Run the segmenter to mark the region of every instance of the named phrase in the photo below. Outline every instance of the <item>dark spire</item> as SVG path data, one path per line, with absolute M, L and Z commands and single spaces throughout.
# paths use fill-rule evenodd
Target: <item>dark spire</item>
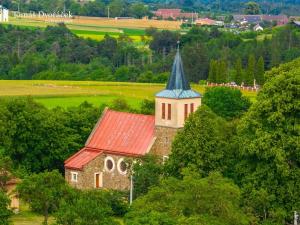
M 184 71 L 183 65 L 179 49 L 179 41 L 178 43 L 177 52 L 175 58 L 172 69 L 172 72 L 167 85 L 166 89 L 169 90 L 175 90 L 179 89 L 184 90 L 189 90 L 191 89 L 190 85 L 185 76 Z

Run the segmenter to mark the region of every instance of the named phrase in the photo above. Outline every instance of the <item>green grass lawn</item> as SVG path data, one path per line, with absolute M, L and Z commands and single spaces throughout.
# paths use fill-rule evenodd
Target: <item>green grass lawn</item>
M 21 203 L 20 213 L 12 216 L 10 222 L 14 225 L 40 225 L 43 223 L 44 219 L 44 217 L 31 211 L 27 204 Z M 49 225 L 54 225 L 55 223 L 55 219 L 51 216 L 50 215 L 48 222 Z M 122 218 L 115 218 L 116 222 L 117 222 L 121 225 L 125 224 L 124 223 Z
M 0 97 L 5 98 L 24 96 L 32 96 L 36 101 L 45 105 L 46 107 L 51 108 L 58 106 L 65 107 L 77 106 L 83 102 L 86 101 L 96 106 L 103 104 L 110 104 L 115 98 L 124 98 L 133 107 L 137 108 L 143 99 L 154 99 L 155 94 L 164 88 L 166 84 L 151 84 L 111 82 L 83 81 L 42 81 L 32 80 L 22 81 L 8 80 L 10 81 L 0 80 Z M 256 93 L 243 91 L 243 94 L 251 99 L 251 101 L 255 101 Z M 205 90 L 205 86 L 201 85 L 191 85 L 194 89 L 203 94 Z
M 44 219 L 44 217 L 35 213 L 31 212 L 27 204 L 22 203 L 20 206 L 20 213 L 16 214 L 12 216 L 11 221 L 13 225 L 40 225 L 43 223 Z M 50 217 L 48 223 L 49 221 L 49 225 L 51 225 L 55 223 L 55 221 L 53 217 Z

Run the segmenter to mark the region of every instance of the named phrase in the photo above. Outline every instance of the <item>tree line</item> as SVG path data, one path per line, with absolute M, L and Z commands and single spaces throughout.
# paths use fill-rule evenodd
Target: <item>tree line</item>
M 300 36 L 299 29 L 292 24 L 272 30 L 264 34 L 264 38 L 259 37 L 256 33 L 251 32 L 242 34 L 238 34 L 222 31 L 215 27 L 211 28 L 204 28 L 194 27 L 186 34 L 182 35 L 177 32 L 164 30 L 160 31 L 154 28 L 147 29 L 143 47 L 135 45 L 129 37 L 123 34 L 117 39 L 106 34 L 102 41 L 79 38 L 62 24 L 61 25 L 44 29 L 27 29 L 11 26 L 0 26 L 1 37 L 0 42 L 0 79 L 40 79 L 63 80 L 90 80 L 113 81 L 148 82 L 166 83 L 177 47 L 177 41 L 181 39 L 181 51 L 186 74 L 191 82 L 197 83 L 201 80 L 208 80 L 215 83 L 234 82 L 238 84 L 253 85 L 255 79 L 257 84 L 262 85 L 264 81 L 263 72 L 283 63 L 290 61 L 300 56 Z

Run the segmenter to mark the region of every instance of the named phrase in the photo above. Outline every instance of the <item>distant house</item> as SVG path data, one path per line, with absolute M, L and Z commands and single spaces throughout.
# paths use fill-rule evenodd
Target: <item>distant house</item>
M 233 15 L 234 21 L 241 23 L 247 22 L 248 23 L 253 24 L 257 24 L 263 21 L 274 22 L 276 22 L 277 25 L 284 25 L 288 23 L 289 21 L 288 17 L 285 15 Z
M 195 23 L 196 25 L 201 26 L 214 26 L 212 25 L 220 26 L 224 26 L 224 22 L 222 21 L 218 21 L 207 18 L 200 18 L 196 20 Z
M 6 183 L 6 190 L 9 197 L 11 201 L 10 208 L 11 209 L 15 212 L 19 212 L 20 207 L 20 203 L 18 195 L 15 191 L 16 189 L 17 184 L 21 182 L 19 181 L 21 180 L 14 178 L 10 180 Z
M 9 18 L 9 10 L 1 5 L 0 6 L 0 22 L 8 22 Z
M 254 26 L 253 29 L 254 31 L 258 32 L 259 31 L 263 31 L 264 30 L 263 27 L 260 26 L 260 24 L 258 24 Z
M 276 22 L 277 25 L 284 25 L 288 23 L 289 21 L 288 17 L 285 15 L 262 15 L 262 20 L 265 21 L 272 22 Z
M 175 20 L 176 19 L 195 19 L 195 21 L 198 17 L 198 14 L 196 13 L 185 13 L 180 10 L 182 9 L 158 9 L 158 10 L 154 12 L 154 14 L 155 16 L 163 19 L 167 19 L 171 18 Z
M 258 23 L 262 21 L 261 15 L 233 15 L 234 21 L 241 23 Z
M 300 27 L 300 21 L 293 21 L 293 24 L 299 27 Z

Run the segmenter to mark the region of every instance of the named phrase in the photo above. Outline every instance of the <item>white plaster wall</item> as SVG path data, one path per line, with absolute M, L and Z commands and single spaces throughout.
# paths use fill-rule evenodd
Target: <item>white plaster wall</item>
M 156 97 L 155 103 L 156 101 L 155 108 L 155 125 L 158 126 L 164 126 L 176 128 L 180 128 L 184 127 L 185 120 L 184 116 L 184 112 L 185 104 L 188 104 L 188 111 L 190 114 L 190 104 L 194 103 L 194 113 L 201 105 L 201 98 L 179 99 L 157 98 Z M 166 115 L 165 119 L 162 119 L 162 103 L 166 104 L 165 116 Z M 171 120 L 168 120 L 168 104 L 171 104 Z

